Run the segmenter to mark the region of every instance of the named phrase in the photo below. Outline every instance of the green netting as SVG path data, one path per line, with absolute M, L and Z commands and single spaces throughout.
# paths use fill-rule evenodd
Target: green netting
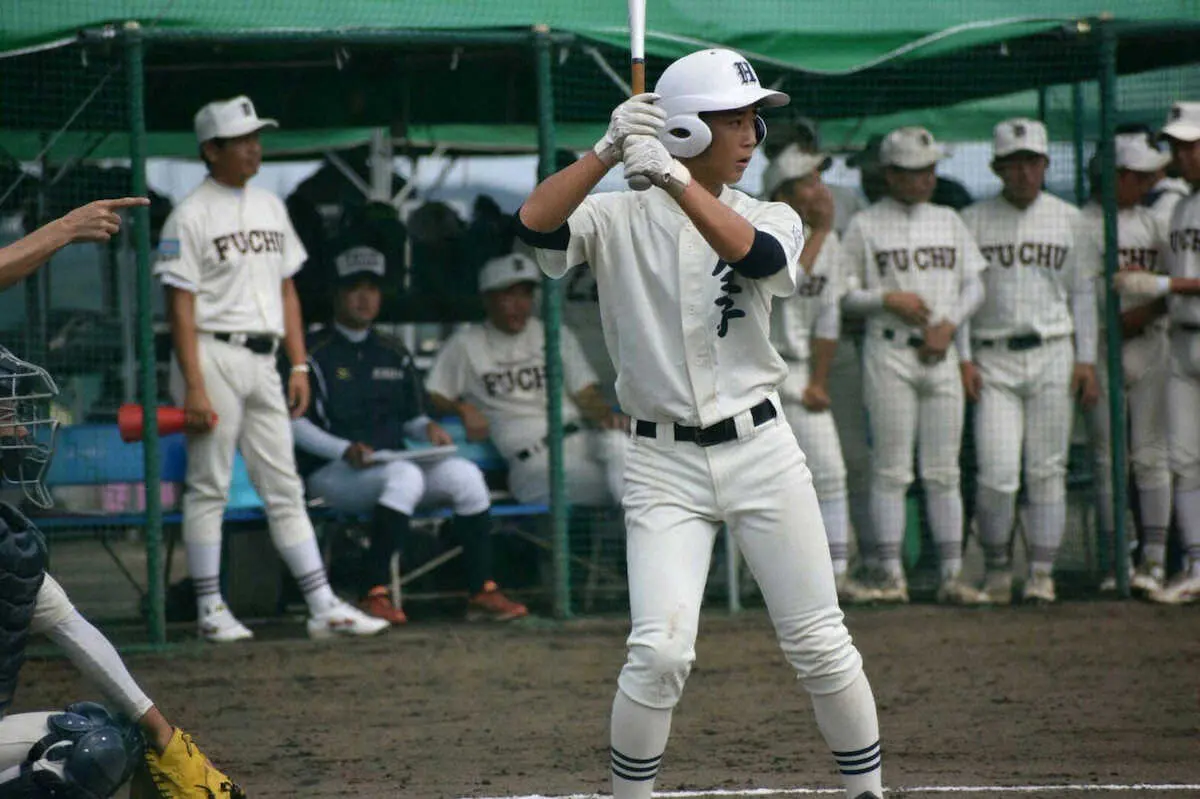
M 10 239 L 87 199 L 128 192 L 131 134 L 123 23 L 136 19 L 145 38 L 145 117 L 148 155 L 195 159 L 191 117 L 206 100 L 246 93 L 284 128 L 265 139 L 268 157 L 281 160 L 356 147 L 359 157 L 382 132 L 399 155 L 537 152 L 551 137 L 558 148 L 583 152 L 602 134 L 608 113 L 627 94 L 628 56 L 623 4 L 567 2 L 268 2 L 253 3 L 49 0 L 0 7 L 0 145 L 4 157 L 4 230 Z M 1048 186 L 1073 203 L 1087 195 L 1084 166 L 1106 131 L 1100 117 L 1101 31 L 1106 24 L 1116 40 L 1114 122 L 1159 124 L 1171 100 L 1200 94 L 1194 47 L 1200 12 L 1196 2 L 939 2 L 916 0 L 887 4 L 856 0 L 838 5 L 769 0 L 746 4 L 652 2 L 648 11 L 649 84 L 673 57 L 703 45 L 731 46 L 748 53 L 763 82 L 790 92 L 793 106 L 768 115 L 770 150 L 813 134 L 834 158 L 826 177 L 840 203 L 839 231 L 846 232 L 852 212 L 865 206 L 861 170 L 847 160 L 871 139 L 902 125 L 924 125 L 940 140 L 959 144 L 940 170 L 975 200 L 994 196 L 1001 185 L 988 164 L 991 129 L 999 120 L 1017 116 L 1044 119 L 1053 141 Z M 4 334 L 15 348 L 48 365 L 63 385 L 62 416 L 69 422 L 111 422 L 117 404 L 136 397 L 132 253 L 125 237 L 113 247 L 81 246 L 64 251 L 37 279 L 2 296 Z M 483 203 L 464 218 L 433 208 L 432 240 L 395 244 L 405 272 L 404 300 L 390 318 L 427 363 L 454 323 L 479 316 L 466 279 L 494 241 L 496 217 Z M 847 321 L 832 382 L 854 527 L 871 529 L 873 443 L 900 403 L 866 414 L 863 369 L 871 343 L 864 323 Z M 1087 413 L 1078 412 L 1067 456 L 1068 528 L 1059 571 L 1081 585 L 1104 569 L 1096 479 Z M 622 537 L 611 517 L 576 513 L 564 564 L 575 606 L 595 610 L 620 601 Z M 914 593 L 936 590 L 940 547 L 931 532 L 929 491 L 917 466 L 914 481 L 878 520 L 901 528 L 900 549 Z M 335 240 L 342 217 L 365 206 L 362 190 L 345 181 L 314 217 L 296 223 L 315 256 L 306 303 L 311 322 L 327 312 L 324 245 Z M 610 389 L 592 286 L 584 273 L 563 284 L 564 313 Z M 63 508 L 110 513 L 138 508 L 137 488 L 87 488 L 62 492 Z M 975 442 L 969 434 L 963 446 L 962 494 L 969 519 L 977 519 Z M 551 92 L 541 97 L 532 26 L 543 23 Z M 157 364 L 161 379 L 169 350 L 160 308 L 146 308 L 159 328 Z M 1023 484 L 1018 530 L 1030 538 L 1030 489 Z M 761 190 L 761 163 L 756 163 L 743 188 Z M 365 162 L 345 156 L 361 182 L 370 181 Z M 152 217 L 160 224 L 171 199 L 159 196 Z M 88 538 L 96 528 L 89 523 L 67 531 Z M 1033 427 L 1028 435 L 1047 438 L 1053 431 Z M 617 172 L 603 188 L 621 186 Z M 326 161 L 327 178 L 341 169 Z

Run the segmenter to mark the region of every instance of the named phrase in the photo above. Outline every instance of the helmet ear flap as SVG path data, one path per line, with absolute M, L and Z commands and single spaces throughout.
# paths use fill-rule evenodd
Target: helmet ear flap
M 661 137 L 670 155 L 680 158 L 690 158 L 700 155 L 710 146 L 713 136 L 708 125 L 695 114 L 678 114 L 667 119 Z
M 756 114 L 754 120 L 755 135 L 757 144 L 761 145 L 766 138 L 767 128 L 765 121 L 761 116 Z

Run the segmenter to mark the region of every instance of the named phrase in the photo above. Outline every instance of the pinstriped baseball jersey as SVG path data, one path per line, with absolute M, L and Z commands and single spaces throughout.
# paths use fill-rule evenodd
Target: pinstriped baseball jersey
M 201 331 L 285 334 L 281 281 L 294 275 L 308 258 L 281 199 L 269 191 L 251 186 L 239 189 L 224 186 L 209 177 L 171 212 L 162 231 L 154 271 L 164 283 L 194 293 L 196 298 L 196 327 Z
M 883 198 L 851 220 L 844 245 L 849 288 L 911 292 L 919 295 L 930 309 L 932 322 L 954 319 L 965 277 L 985 271 L 986 263 L 961 218 L 950 208 L 929 203 L 908 206 L 891 198 Z M 905 336 L 922 336 L 920 327 L 907 327 L 893 314 L 873 314 L 868 321 L 868 330 L 878 334 L 884 329 L 903 330 Z
M 972 319 L 972 336 L 979 339 L 992 340 L 1036 332 L 1046 338 L 1069 335 L 1074 329 L 1070 308 L 1070 294 L 1090 290 L 1100 266 L 1100 253 L 1077 208 L 1043 191 L 1028 208 L 1021 211 L 1000 196 L 973 205 L 963 211 L 963 218 L 990 266 L 984 273 L 986 296 L 983 304 Z
M 1189 197 L 1179 202 L 1174 209 L 1169 230 L 1166 264 L 1166 273 L 1173 277 L 1200 278 L 1200 194 L 1194 193 Z M 1200 297 L 1171 294 L 1168 300 L 1171 321 L 1189 324 L 1200 324 Z
M 797 272 L 798 286 L 794 296 L 774 300 L 771 314 L 771 341 L 782 356 L 789 361 L 807 361 L 810 356 L 812 338 L 819 334 L 813 328 L 820 315 L 835 311 L 843 293 L 843 260 L 842 249 L 835 232 L 830 230 L 810 271 L 806 273 L 802 268 Z
M 762 202 L 727 186 L 719 199 L 761 231 L 773 236 L 783 248 L 788 266 L 765 280 L 745 280 L 720 258 L 672 198 L 657 187 L 644 192 L 615 192 L 589 196 L 569 218 L 570 240 L 566 252 L 537 249 L 540 267 L 551 277 L 562 277 L 573 265 L 588 262 L 597 279 L 605 339 L 618 371 L 617 394 L 623 411 L 641 419 L 707 426 L 747 410 L 768 396 L 787 376 L 787 366 L 768 340 L 771 298 L 791 295 L 796 289 L 799 254 L 805 242 L 799 216 L 787 204 Z
M 1166 274 L 1167 225 L 1150 209 L 1143 206 L 1134 206 L 1126 209 L 1119 209 L 1117 218 L 1118 240 L 1118 269 L 1142 270 L 1158 274 Z M 1103 251 L 1104 241 L 1103 209 L 1097 202 L 1091 201 L 1081 210 L 1099 249 Z M 1155 301 L 1146 297 L 1122 296 L 1120 305 L 1122 312 Z M 1101 301 L 1106 295 L 1105 291 L 1098 291 Z

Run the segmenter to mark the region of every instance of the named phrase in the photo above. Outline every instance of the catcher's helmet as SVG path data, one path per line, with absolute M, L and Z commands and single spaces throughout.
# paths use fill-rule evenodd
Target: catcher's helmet
M 684 158 L 698 156 L 708 148 L 712 139 L 711 130 L 699 115 L 704 112 L 728 111 L 753 106 L 784 106 L 791 100 L 787 94 L 762 87 L 753 68 L 745 58 L 734 51 L 723 49 L 709 49 L 689 54 L 670 64 L 660 77 L 654 89 L 661 98 L 656 102 L 667 114 L 662 139 L 668 151 L 675 157 Z M 759 144 L 765 138 L 766 126 L 761 117 L 756 117 L 755 125 Z
M 44 368 L 20 359 L 6 348 L 0 346 L 0 477 L 4 482 L 20 485 L 26 496 L 35 506 L 49 508 L 53 502 L 44 483 L 53 452 L 58 423 L 51 415 L 51 402 L 58 392 L 55 382 Z

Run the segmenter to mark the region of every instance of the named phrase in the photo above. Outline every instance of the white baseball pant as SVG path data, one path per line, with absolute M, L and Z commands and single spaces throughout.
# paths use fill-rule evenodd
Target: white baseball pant
M 309 475 L 308 486 L 312 495 L 323 499 L 330 506 L 340 511 L 359 514 L 369 512 L 378 504 L 411 517 L 419 503 L 449 504 L 456 514 L 465 516 L 483 513 L 490 507 L 489 491 L 480 469 L 472 462 L 460 457 L 448 457 L 431 463 L 400 460 L 380 464 L 363 469 L 356 469 L 344 460 L 331 461 Z
M 870 514 L 870 483 L 871 455 L 867 429 L 867 415 L 864 407 L 863 370 L 859 336 L 842 334 L 829 375 L 829 392 L 832 403 L 831 409 L 846 471 L 846 484 L 849 512 L 860 554 L 867 565 L 873 565 L 877 559 L 874 549 L 874 536 Z
M 60 711 L 53 712 L 34 712 L 9 715 L 0 720 L 0 785 L 20 775 L 14 773 L 7 776 L 3 773 L 9 769 L 14 769 L 24 762 L 33 746 L 40 740 L 49 734 L 48 718 Z
M 677 703 L 693 663 L 700 611 L 713 548 L 722 520 L 727 523 L 761 590 L 784 654 L 810 694 L 831 695 L 848 687 L 862 672 L 862 660 L 845 627 L 837 599 L 833 570 L 811 477 L 793 433 L 779 417 L 755 428 L 748 410 L 737 417 L 739 440 L 704 448 L 688 442 L 674 442 L 672 425 L 657 424 L 657 438 L 633 437 L 629 453 L 624 501 L 632 629 L 627 643 L 628 657 L 619 677 L 620 690 L 636 702 L 652 708 L 669 709 Z
M 1130 357 L 1129 351 L 1138 339 L 1126 343 L 1123 355 L 1124 389 L 1129 430 L 1128 459 L 1140 497 L 1141 522 L 1145 528 L 1164 529 L 1169 526 L 1171 509 L 1170 487 L 1171 481 L 1167 432 L 1167 390 L 1170 370 L 1169 353 L 1165 347 L 1157 346 L 1154 358 Z M 1093 438 L 1094 458 L 1098 490 L 1098 513 L 1102 530 L 1111 531 L 1115 528 L 1112 503 L 1110 410 L 1108 398 L 1109 387 L 1107 361 L 1102 347 L 1096 367 L 1100 390 L 1100 402 L 1087 414 Z
M 624 478 L 628 436 L 621 431 L 601 430 L 583 430 L 565 438 L 563 444 L 566 493 L 570 504 L 585 506 L 604 506 L 618 504 L 624 491 Z M 509 489 L 519 502 L 532 504 L 548 504 L 550 497 L 549 474 L 549 453 L 544 445 L 538 445 L 530 457 L 523 460 L 513 458 L 509 460 Z
M 1194 574 L 1200 559 L 1200 332 L 1177 330 L 1172 333 L 1170 375 L 1168 389 L 1168 416 L 1170 463 L 1175 482 L 1174 498 L 1181 536 Z
M 960 454 L 965 408 L 957 351 L 952 349 L 943 360 L 930 366 L 920 362 L 917 349 L 904 340 L 888 340 L 874 335 L 867 340 L 864 376 L 866 403 L 872 441 L 872 517 L 881 561 L 892 564 L 899 560 L 906 526 L 905 495 L 914 478 L 913 462 L 915 450 L 925 491 L 931 531 L 944 561 L 961 558 L 963 516 L 960 486 Z
M 1031 508 L 1030 533 L 1034 541 L 1031 561 L 1036 564 L 1052 563 L 1065 529 L 1065 482 L 1073 409 L 1070 384 L 1074 363 L 1074 351 L 1071 336 L 1062 336 L 1028 350 L 1010 351 L 1003 344 L 989 347 L 976 343 L 973 353 L 983 384 L 975 418 L 979 498 L 976 511 L 982 540 L 990 566 L 1006 563 L 1023 463 L 1027 495 Z
M 210 433 L 187 437 L 188 465 L 182 508 L 184 541 L 207 544 L 219 544 L 223 517 L 232 476 L 235 450 L 241 450 L 252 483 L 264 503 L 272 540 L 280 550 L 315 537 L 305 506 L 303 483 L 296 472 L 289 412 L 274 356 L 256 354 L 244 347 L 223 342 L 201 332 L 198 339 L 199 357 L 207 393 L 219 420 Z M 176 362 L 172 361 L 171 390 L 176 401 L 182 405 L 186 389 Z

